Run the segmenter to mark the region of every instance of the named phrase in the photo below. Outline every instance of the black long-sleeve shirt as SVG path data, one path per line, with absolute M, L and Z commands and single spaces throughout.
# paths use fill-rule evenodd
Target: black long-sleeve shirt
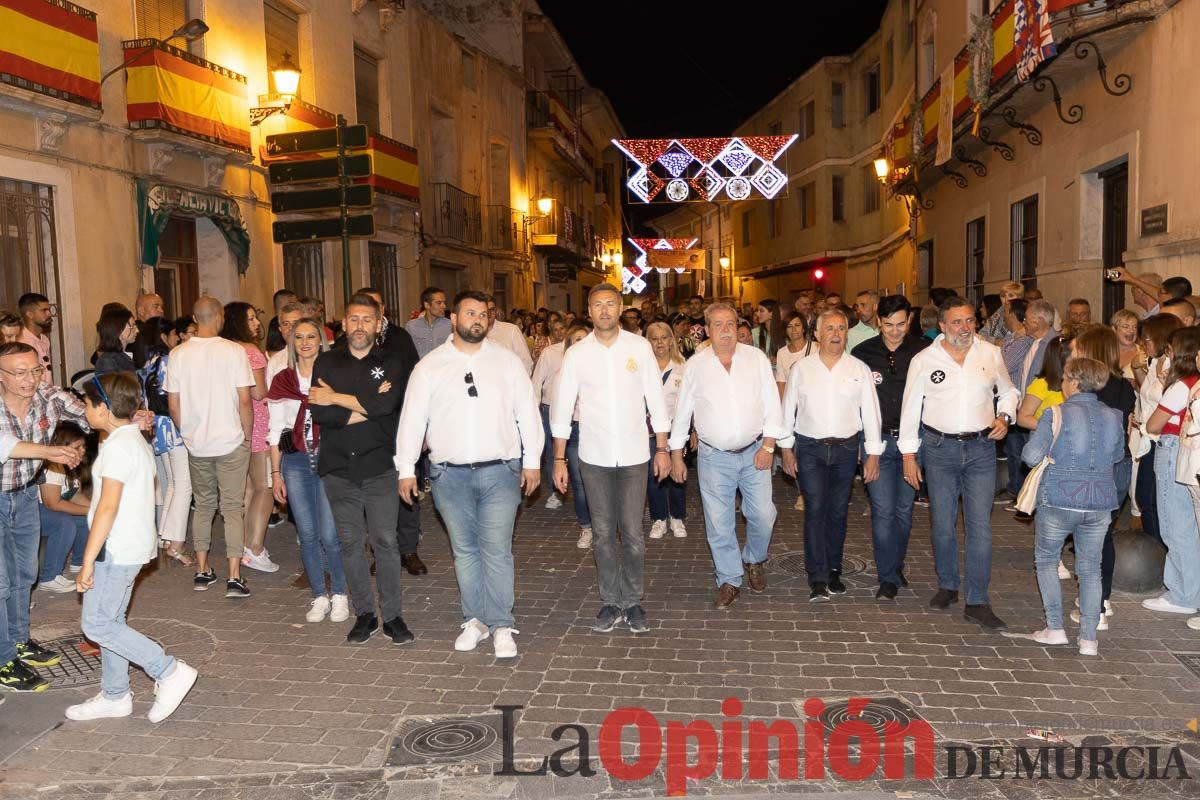
M 335 348 L 320 355 L 313 366 L 312 383 L 315 387 L 323 379 L 336 393 L 353 394 L 367 413 L 364 422 L 348 424 L 352 411 L 338 406 L 310 406 L 313 419 L 321 428 L 318 470 L 321 475 L 334 474 L 352 481 L 362 481 L 393 470 L 396 433 L 403 399 L 409 377 L 417 361 L 414 347 L 411 355 L 404 349 L 387 349 L 373 346 L 363 358 L 356 358 L 349 347 Z M 380 393 L 379 388 L 384 382 L 391 382 L 388 391 Z
M 895 351 L 890 351 L 881 335 L 868 339 L 854 348 L 851 355 L 865 362 L 870 369 L 875 383 L 879 402 L 882 427 L 883 431 L 898 430 L 900 425 L 901 407 L 910 363 L 913 357 L 932 343 L 925 337 L 906 337 Z

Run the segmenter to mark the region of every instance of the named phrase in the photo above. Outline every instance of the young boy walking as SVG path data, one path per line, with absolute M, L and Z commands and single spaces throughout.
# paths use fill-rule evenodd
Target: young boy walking
M 154 490 L 155 468 L 153 451 L 133 419 L 142 398 L 139 382 L 131 372 L 118 372 L 95 378 L 84 386 L 88 426 L 107 433 L 93 466 L 93 493 L 88 515 L 90 531 L 83 558 L 83 566 L 76 578 L 76 590 L 83 594 L 82 632 L 101 648 L 102 673 L 100 693 L 86 702 L 67 708 L 66 715 L 71 721 L 131 716 L 133 695 L 129 688 L 128 669 L 130 661 L 141 667 L 156 681 L 156 698 L 147 718 L 156 724 L 172 715 L 199 677 L 195 669 L 166 654 L 158 644 L 127 626 L 126 614 L 135 579 L 143 566 L 157 555 L 157 533 L 154 517 Z

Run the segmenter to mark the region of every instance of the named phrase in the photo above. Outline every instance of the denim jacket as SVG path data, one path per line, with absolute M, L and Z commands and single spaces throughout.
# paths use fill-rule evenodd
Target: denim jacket
M 1058 407 L 1062 417 L 1060 433 L 1050 453 L 1053 460 L 1043 474 L 1039 488 L 1038 504 L 1079 511 L 1110 511 L 1120 507 L 1114 477 L 1114 466 L 1124 459 L 1124 441 L 1121 412 L 1101 404 L 1094 393 L 1077 393 Z M 1037 428 L 1023 449 L 1022 458 L 1030 467 L 1040 463 L 1050 449 L 1053 438 L 1053 411 L 1048 409 L 1041 417 Z

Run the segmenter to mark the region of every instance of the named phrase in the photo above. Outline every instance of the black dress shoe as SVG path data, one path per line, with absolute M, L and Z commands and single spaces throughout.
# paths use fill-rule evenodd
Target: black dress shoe
M 348 634 L 346 639 L 348 643 L 360 644 L 368 641 L 379 629 L 379 624 L 376 615 L 372 613 L 357 615 L 355 623 L 351 630 Z
M 386 635 L 390 636 L 394 644 L 402 645 L 412 642 L 415 638 L 401 617 L 397 616 L 391 620 L 383 623 L 383 630 Z
M 402 564 L 410 575 L 417 576 L 428 574 L 428 569 L 415 550 L 414 552 L 402 555 Z
M 978 624 L 985 629 L 995 631 L 1002 631 L 1007 629 L 1006 624 L 993 613 L 989 605 L 966 605 L 964 612 L 964 619 Z
M 905 577 L 902 569 L 898 569 L 896 573 L 899 580 L 899 587 L 908 587 L 909 583 Z
M 898 586 L 890 582 L 884 582 L 880 584 L 875 595 L 875 599 L 880 600 L 893 600 L 897 597 L 898 591 Z
M 823 582 L 816 582 L 812 584 L 809 599 L 809 603 L 822 602 L 827 602 L 832 598 L 827 584 Z
M 943 610 L 957 603 L 958 597 L 958 591 L 939 588 L 929 603 L 930 607 Z
M 835 594 L 844 594 L 847 590 L 845 585 L 840 578 L 840 572 L 836 571 L 831 571 L 830 578 L 828 582 L 828 588 L 830 593 Z

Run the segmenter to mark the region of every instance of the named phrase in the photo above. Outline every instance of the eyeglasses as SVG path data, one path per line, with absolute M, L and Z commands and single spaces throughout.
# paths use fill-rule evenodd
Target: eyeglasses
M 478 397 L 478 392 L 474 382 L 473 374 L 469 372 L 464 375 L 465 382 L 468 386 L 468 396 L 473 397 Z
M 35 379 L 40 379 L 47 369 L 39 366 L 31 369 L 14 371 L 0 368 L 1 371 L 19 380 L 23 380 L 27 377 L 32 377 Z

